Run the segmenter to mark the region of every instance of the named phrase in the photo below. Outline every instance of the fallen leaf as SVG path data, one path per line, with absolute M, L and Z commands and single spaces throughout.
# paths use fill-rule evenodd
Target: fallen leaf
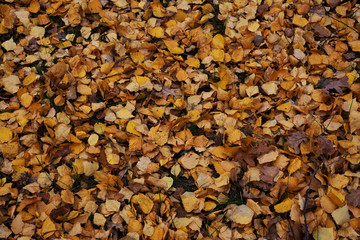
M 41 233 L 42 237 L 46 239 L 47 238 L 48 238 L 54 234 L 56 230 L 57 230 L 55 225 L 51 219 L 50 218 L 46 218 L 46 219 L 43 224 L 41 228 Z
M 19 76 L 14 75 L 10 75 L 10 76 L 3 78 L 2 79 L 2 84 L 4 88 L 4 90 L 12 94 L 16 93 L 19 89 L 19 86 L 21 83 L 18 77 Z
M 296 154 L 298 154 L 300 153 L 300 149 L 299 147 L 302 142 L 308 142 L 308 139 L 304 131 L 299 131 L 292 134 L 292 135 L 288 137 L 288 141 L 285 143 L 289 146 L 294 149 Z
M 253 218 L 254 214 L 253 210 L 247 206 L 243 204 L 244 205 L 235 206 L 235 207 L 230 210 L 232 210 L 230 215 L 229 218 L 232 221 L 236 223 L 245 225 L 251 223 Z
M 286 199 L 282 202 L 274 206 L 276 212 L 279 213 L 284 213 L 290 211 L 293 204 L 293 200 L 288 198 L 289 199 Z

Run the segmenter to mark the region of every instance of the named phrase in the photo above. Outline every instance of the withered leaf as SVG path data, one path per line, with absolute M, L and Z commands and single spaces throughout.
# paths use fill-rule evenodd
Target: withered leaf
M 61 206 L 52 210 L 49 216 L 50 216 L 51 219 L 55 220 L 60 217 L 62 216 L 66 216 L 70 211 L 71 207 L 71 205 L 63 205 L 65 206 Z
M 322 78 L 319 82 L 318 86 L 322 86 L 321 87 L 325 93 L 330 94 L 330 92 L 335 92 L 339 94 L 343 94 L 343 92 L 342 88 L 348 88 L 349 86 L 347 77 L 345 77 L 340 80 L 336 81 L 331 80 Z
M 356 207 L 358 207 L 359 209 L 360 205 L 360 189 L 356 189 L 358 190 L 351 190 L 349 194 L 346 195 L 346 200 L 348 201 L 348 205 Z
M 308 140 L 308 139 L 304 131 L 299 131 L 294 133 L 288 137 L 288 141 L 286 143 L 288 146 L 294 149 L 296 154 L 299 154 L 300 152 L 300 148 L 299 148 L 301 143 L 303 142 L 307 142 Z
M 334 8 L 340 4 L 341 0 L 329 0 L 328 3 L 332 9 L 333 8 Z
M 324 154 L 328 156 L 332 155 L 334 153 L 334 149 L 333 144 L 325 135 L 319 135 L 318 139 L 319 143 L 319 150 Z
M 313 27 L 316 34 L 320 37 L 329 37 L 331 34 L 331 32 L 323 26 L 319 24 L 315 24 L 317 25 L 313 25 L 315 26 Z
M 271 185 L 274 183 L 274 179 L 277 174 L 279 173 L 279 169 L 278 167 L 270 166 L 263 166 L 260 170 L 262 174 L 260 175 L 260 179 L 265 182 Z
M 69 146 L 64 146 L 64 147 L 58 150 L 53 154 L 51 156 L 51 160 L 54 160 L 60 157 L 64 157 L 71 153 L 71 150 Z

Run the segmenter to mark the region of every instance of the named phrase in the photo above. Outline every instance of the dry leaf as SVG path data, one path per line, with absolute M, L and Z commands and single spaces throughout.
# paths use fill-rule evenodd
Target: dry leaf
M 253 218 L 254 214 L 253 210 L 247 206 L 243 204 L 243 205 L 236 206 L 231 209 L 231 212 L 229 218 L 232 221 L 236 223 L 245 225 L 251 223 Z

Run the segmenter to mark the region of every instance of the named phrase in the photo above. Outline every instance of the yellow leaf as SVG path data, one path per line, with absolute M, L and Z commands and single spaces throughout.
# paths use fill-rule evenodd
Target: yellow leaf
M 6 143 L 1 146 L 1 150 L 3 155 L 3 157 L 8 158 L 13 158 L 17 156 L 19 148 L 19 145 L 17 141 L 12 142 Z
M 148 136 L 157 144 L 161 146 L 165 145 L 166 144 L 168 140 L 169 130 L 161 131 L 159 131 L 160 124 L 155 127 L 152 127 L 148 133 Z
M 142 136 L 142 134 L 136 130 L 136 126 L 137 126 L 140 124 L 134 121 L 129 121 L 126 127 L 126 131 L 140 137 Z
M 232 128 L 228 131 L 226 131 L 227 139 L 228 142 L 232 144 L 238 144 L 242 136 L 242 132 L 238 129 Z
M 4 143 L 9 141 L 11 140 L 13 135 L 11 130 L 8 128 L 4 127 L 0 127 L 0 143 Z
M 200 119 L 201 113 L 199 110 L 195 109 L 190 111 L 189 111 L 186 116 L 186 118 L 187 118 L 189 122 L 194 122 Z
M 155 17 L 159 17 L 160 18 L 165 16 L 166 11 L 163 6 L 162 4 L 157 1 L 153 1 L 150 5 L 151 6 L 153 10 L 153 14 Z
M 188 74 L 181 68 L 177 71 L 176 77 L 178 81 L 184 81 L 188 78 Z
M 163 117 L 165 111 L 165 107 L 153 107 L 151 110 L 151 111 L 153 114 L 155 118 L 159 119 Z
M 105 124 L 101 123 L 96 123 L 94 126 L 94 130 L 96 133 L 101 135 L 104 134 L 106 126 Z
M 337 225 L 341 226 L 343 224 L 349 221 L 350 219 L 350 217 L 348 207 L 347 205 L 346 205 L 342 207 L 337 209 L 331 213 L 332 216 Z
M 235 62 L 239 62 L 243 60 L 243 57 L 244 51 L 242 47 L 240 47 L 236 49 L 232 52 L 231 56 L 233 61 Z
M 294 81 L 284 81 L 280 83 L 280 86 L 285 90 L 290 90 L 293 86 L 295 83 Z
M 56 140 L 60 141 L 58 142 L 63 142 L 67 140 L 68 140 L 69 135 L 71 130 L 71 126 L 70 125 L 62 124 L 58 124 L 55 128 L 55 134 Z
M 260 25 L 259 23 L 255 21 L 251 21 L 248 25 L 248 30 L 251 32 L 256 32 L 260 26 Z
M 220 187 L 228 185 L 230 181 L 229 177 L 229 173 L 227 172 L 222 174 L 217 178 L 215 180 L 215 185 L 218 187 Z
M 214 209 L 217 205 L 215 202 L 211 201 L 205 201 L 204 208 L 205 211 L 210 211 Z
M 120 160 L 120 159 L 119 155 L 115 154 L 111 152 L 113 150 L 109 149 L 106 149 L 105 154 L 106 154 L 107 162 L 112 165 L 115 165 L 119 164 Z
M 143 227 L 140 221 L 139 221 L 135 219 L 131 218 L 129 221 L 128 226 L 128 232 L 135 232 L 139 234 L 140 236 L 142 233 L 142 231 Z
M 189 213 L 196 209 L 198 209 L 200 202 L 200 200 L 195 197 L 196 196 L 192 194 L 194 193 L 187 192 L 182 195 L 181 194 L 181 198 L 185 211 Z
M 175 175 L 173 176 L 178 176 L 180 173 L 181 172 L 181 168 L 179 164 L 176 164 L 172 166 L 171 170 L 171 174 Z
M 112 200 L 108 199 L 107 201 L 106 199 L 105 206 L 106 210 L 109 212 L 118 212 L 120 209 L 120 202 L 116 200 Z
M 136 80 L 139 85 L 143 85 L 144 84 L 148 81 L 149 81 L 151 80 L 147 77 L 141 76 L 136 76 Z
M 25 77 L 25 79 L 23 81 L 23 85 L 26 86 L 30 85 L 32 83 L 36 80 L 36 74 L 33 72 L 31 73 Z
M 221 49 L 213 49 L 211 52 L 211 56 L 212 56 L 214 61 L 219 62 L 223 62 L 224 60 L 225 54 L 223 50 Z
M 129 119 L 134 117 L 130 111 L 129 109 L 128 111 L 128 109 L 124 107 L 122 108 L 118 111 L 116 112 L 116 116 L 121 119 Z
M 360 163 L 360 154 L 354 154 L 352 155 L 348 157 L 347 156 L 347 160 L 351 163 L 355 165 Z
M 15 113 L 13 112 L 9 113 L 11 112 L 3 112 L 5 113 L 0 113 L 0 120 L 5 121 L 9 120 L 11 118 L 15 117 Z
M 224 65 L 220 65 L 220 69 L 219 74 L 220 81 L 219 81 L 216 83 L 219 88 L 220 86 L 220 88 L 225 90 L 230 78 L 230 76 L 228 72 L 226 67 Z
M 211 45 L 213 48 L 220 49 L 224 49 L 225 42 L 224 38 L 221 34 L 217 34 L 217 36 L 216 34 L 212 40 Z
M 198 59 L 194 58 L 189 58 L 184 62 L 189 66 L 195 68 L 199 68 L 200 66 L 200 61 Z
M 296 158 L 292 160 L 291 161 L 288 167 L 289 176 L 290 175 L 299 169 L 300 169 L 301 165 L 301 160 L 297 158 Z
M 86 72 L 84 67 L 81 65 L 76 66 L 78 67 L 73 68 L 72 72 L 71 72 L 74 77 L 82 78 L 86 76 Z
M 163 58 L 159 57 L 157 57 L 153 62 L 152 67 L 153 69 L 158 70 L 162 68 L 165 64 L 165 62 Z
M 30 3 L 29 7 L 28 8 L 29 12 L 33 13 L 37 13 L 40 9 L 40 5 L 38 1 L 36 0 L 32 0 Z
M 280 105 L 276 108 L 277 110 L 286 112 L 290 112 L 291 108 L 291 101 L 286 102 L 288 103 L 284 103 Z
M 276 212 L 279 213 L 284 213 L 290 211 L 293 204 L 293 200 L 288 198 L 289 199 L 286 199 L 282 202 L 274 206 Z
M 132 197 L 132 202 L 136 204 L 139 204 L 140 209 L 146 214 L 149 214 L 151 211 L 154 205 L 153 201 L 148 197 L 145 195 L 141 193 Z
M 308 20 L 307 19 L 302 17 L 298 15 L 295 15 L 293 19 L 293 24 L 300 27 L 304 27 L 308 24 Z
M 100 13 L 102 9 L 102 6 L 100 1 L 98 0 L 91 0 L 88 4 L 88 8 L 90 11 L 90 13 Z
M 314 239 L 319 240 L 334 240 L 333 228 L 320 228 L 316 230 L 315 230 L 312 235 L 313 235 Z
M 178 42 L 175 40 L 163 40 L 166 46 L 169 50 L 171 53 L 176 54 L 180 54 L 184 53 L 184 49 L 178 46 Z
M 93 133 L 93 135 L 92 133 L 88 139 L 88 144 L 91 146 L 95 146 L 97 143 L 99 139 L 99 136 L 98 135 Z
M 138 51 L 136 52 L 131 52 L 130 54 L 131 58 L 135 63 L 139 63 L 143 62 L 145 58 L 144 59 L 144 55 L 140 52 Z
M 44 222 L 42 226 L 41 231 L 42 238 L 46 238 L 45 239 L 51 236 L 55 233 L 56 229 L 56 227 L 52 220 L 49 218 L 47 218 Z
M 344 204 L 345 200 L 345 196 L 341 193 L 330 186 L 328 188 L 327 195 L 337 206 L 342 207 Z
M 22 105 L 26 108 L 30 106 L 32 102 L 33 98 L 29 93 L 26 93 L 21 95 L 21 99 L 20 101 Z
M 253 109 L 254 105 L 254 100 L 252 98 L 246 97 L 245 98 L 232 100 L 230 102 L 230 107 L 237 110 L 246 110 Z
M 152 234 L 150 239 L 153 240 L 162 240 L 164 235 L 164 231 L 163 228 L 159 227 L 155 227 L 154 230 L 153 234 Z
M 354 52 L 360 52 L 360 40 L 356 40 L 354 41 L 348 42 L 350 46 Z
M 150 35 L 156 38 L 163 38 L 165 37 L 163 28 L 159 27 L 155 27 L 153 28 L 149 28 L 148 32 L 149 32 Z

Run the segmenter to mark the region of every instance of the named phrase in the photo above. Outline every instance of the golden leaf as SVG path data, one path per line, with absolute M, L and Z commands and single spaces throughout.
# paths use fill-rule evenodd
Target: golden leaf
M 217 34 L 217 36 L 216 34 L 212 40 L 211 45 L 213 48 L 220 49 L 224 49 L 225 42 L 224 38 L 221 34 Z
M 198 209 L 200 202 L 199 198 L 198 200 L 194 195 L 191 195 L 193 193 L 191 193 L 187 192 L 182 195 L 181 194 L 181 198 L 185 211 L 189 213 L 196 209 Z M 186 195 L 189 194 L 191 194 L 190 195 Z
M 52 220 L 49 218 L 47 218 L 44 222 L 41 228 L 41 233 L 42 237 L 46 239 L 47 238 L 51 236 L 55 233 L 56 229 L 56 227 Z
M 133 196 L 132 201 L 133 203 L 138 204 L 139 204 L 140 209 L 146 214 L 149 214 L 151 211 L 154 205 L 153 201 L 148 197 L 141 193 L 140 194 Z
M 9 141 L 11 140 L 13 135 L 11 130 L 8 128 L 4 127 L 0 127 L 0 143 L 4 143 Z
M 276 108 L 277 110 L 285 112 L 290 112 L 292 105 L 291 101 L 289 101 L 280 105 Z
M 274 206 L 276 212 L 279 213 L 284 213 L 290 211 L 293 204 L 293 200 L 288 198 L 289 199 L 286 199 L 282 202 Z
M 149 28 L 148 32 L 149 32 L 150 35 L 156 38 L 163 38 L 165 37 L 163 28 L 159 27 L 155 27 L 153 28 Z

